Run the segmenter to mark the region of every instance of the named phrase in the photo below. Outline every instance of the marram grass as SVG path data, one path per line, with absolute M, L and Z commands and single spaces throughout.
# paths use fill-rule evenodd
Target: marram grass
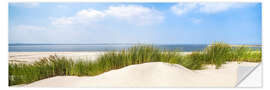
M 192 52 L 192 54 L 184 55 L 177 51 L 162 50 L 151 45 L 137 45 L 130 48 L 117 51 L 111 51 L 100 56 L 97 60 L 93 61 L 89 60 L 79 60 L 75 61 L 71 59 L 64 57 L 60 57 L 56 55 L 52 55 L 47 58 L 43 58 L 38 61 L 31 64 L 13 63 L 9 63 L 9 85 L 27 84 L 32 82 L 50 77 L 57 76 L 93 76 L 98 75 L 111 70 L 116 69 L 122 68 L 129 65 L 139 64 L 149 62 L 164 62 L 174 64 L 179 64 L 189 69 L 195 70 L 202 69 L 204 65 L 212 64 L 216 65 L 216 68 L 219 68 L 220 66 L 228 61 L 232 61 L 243 62 L 243 61 L 250 62 L 261 62 L 262 50 L 254 50 L 247 47 L 231 47 L 230 45 L 223 43 L 215 43 L 201 51 Z

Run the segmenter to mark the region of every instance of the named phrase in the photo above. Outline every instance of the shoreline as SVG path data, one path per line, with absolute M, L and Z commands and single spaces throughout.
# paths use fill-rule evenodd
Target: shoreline
M 93 61 L 97 59 L 100 55 L 102 55 L 106 53 L 105 51 L 90 51 L 86 52 L 9 52 L 8 59 L 10 63 L 32 63 L 36 61 L 40 61 L 38 60 L 44 57 L 47 57 L 51 55 L 55 55 L 62 56 L 73 59 L 74 60 L 81 60 L 81 59 L 85 60 L 89 60 Z M 193 52 L 180 52 L 178 53 L 183 53 L 184 55 L 188 54 L 190 54 Z
M 55 55 L 62 56 L 73 59 L 74 60 L 78 60 L 82 59 L 87 60 L 95 60 L 99 56 L 107 52 L 9 52 L 8 58 L 9 62 L 12 61 L 10 62 L 16 61 L 14 62 L 19 62 L 21 61 L 27 63 L 31 63 L 37 61 L 39 61 L 41 58 L 45 57 L 49 57 L 51 55 Z

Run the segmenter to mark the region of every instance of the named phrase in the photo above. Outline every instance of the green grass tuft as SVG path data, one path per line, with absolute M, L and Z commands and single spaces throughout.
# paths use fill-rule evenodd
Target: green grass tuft
M 223 64 L 229 61 L 236 61 L 241 62 L 245 61 L 250 62 L 261 62 L 262 52 L 261 50 L 254 50 L 247 47 L 232 47 L 226 43 L 219 43 L 215 43 L 201 51 L 192 52 L 192 54 L 184 55 L 180 52 L 175 50 L 171 51 L 164 49 L 163 50 L 155 47 L 152 45 L 137 45 L 130 48 L 116 51 L 111 51 L 100 56 L 97 60 L 93 61 L 89 60 L 81 60 L 75 61 L 71 59 L 64 57 L 60 57 L 56 55 L 52 55 L 47 58 L 43 58 L 38 61 L 31 64 L 13 63 L 9 63 L 9 85 L 27 84 L 32 82 L 50 77 L 57 76 L 93 76 L 98 75 L 111 70 L 122 68 L 129 65 L 140 64 L 150 62 L 164 62 L 174 64 L 179 64 L 189 69 L 195 70 L 202 69 L 204 65 L 213 64 L 218 68 Z

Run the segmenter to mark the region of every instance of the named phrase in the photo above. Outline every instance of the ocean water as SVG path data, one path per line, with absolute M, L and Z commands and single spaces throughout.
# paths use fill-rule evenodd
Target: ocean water
M 118 50 L 131 47 L 135 45 L 127 44 L 102 44 L 98 45 L 90 44 L 9 44 L 9 52 L 70 52 L 77 51 L 75 52 L 86 51 L 103 51 Z M 194 45 L 182 44 L 180 45 L 154 45 L 155 47 L 163 49 L 171 50 L 178 49 L 176 50 L 187 51 L 192 51 L 201 50 L 208 46 L 206 45 Z
M 118 50 L 131 47 L 135 45 L 128 44 L 9 44 L 9 52 L 76 52 L 93 51 L 103 51 Z M 203 44 L 165 44 L 161 45 L 153 45 L 156 47 L 161 49 L 174 50 L 176 49 L 179 50 L 187 52 L 192 51 L 197 51 L 202 50 L 208 46 L 209 45 Z M 259 48 L 258 46 L 257 48 Z

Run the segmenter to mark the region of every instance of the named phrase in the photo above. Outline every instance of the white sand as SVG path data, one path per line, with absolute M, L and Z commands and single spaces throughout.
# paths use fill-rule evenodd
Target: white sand
M 147 63 L 135 65 L 128 66 L 121 69 L 115 70 L 110 71 L 97 76 L 90 77 L 90 76 L 85 77 L 69 76 L 58 76 L 42 80 L 26 85 L 24 87 L 234 87 L 237 82 L 237 68 L 240 66 L 248 66 L 252 65 L 253 66 L 257 65 L 257 63 L 243 63 L 239 64 L 235 62 L 231 62 L 223 65 L 220 69 L 217 69 L 213 66 L 208 66 L 208 69 L 202 70 L 190 70 L 180 65 L 174 64 L 170 64 L 159 62 L 150 62 L 152 63 Z
M 50 57 L 48 56 L 53 55 L 64 56 L 68 58 L 72 58 L 73 60 L 77 60 L 81 59 L 86 60 L 96 60 L 98 56 L 103 54 L 106 52 L 9 52 L 9 61 L 12 62 L 27 63 L 31 63 L 38 60 L 43 57 Z
M 78 59 L 87 60 L 96 60 L 98 57 L 99 56 L 107 52 L 9 52 L 9 60 L 10 62 L 21 63 L 33 63 L 34 61 L 38 61 L 40 58 L 45 57 L 50 57 L 48 56 L 53 55 L 64 56 L 68 58 L 72 58 L 74 60 L 80 60 Z M 191 54 L 191 52 L 183 52 L 183 54 Z
M 11 87 L 23 87 L 21 86 L 30 87 L 233 87 L 237 84 L 238 67 L 243 66 L 250 66 L 255 67 L 258 63 L 243 62 L 239 64 L 235 62 L 230 62 L 226 64 L 222 65 L 221 69 L 215 69 L 215 66 L 208 66 L 203 70 L 190 70 L 180 65 L 163 63 L 161 62 L 152 62 L 148 63 L 128 66 L 117 70 L 113 70 L 102 74 L 97 76 L 86 76 L 82 77 L 72 76 L 58 76 L 34 82 L 30 84 L 13 86 Z M 30 63 L 35 61 L 42 57 L 46 57 L 56 54 L 60 56 L 65 56 L 69 58 L 72 58 L 76 60 L 81 59 L 95 60 L 98 56 L 103 54 L 106 52 L 9 52 L 9 61 L 13 62 L 26 63 Z M 184 54 L 189 54 L 189 52 L 185 52 Z

